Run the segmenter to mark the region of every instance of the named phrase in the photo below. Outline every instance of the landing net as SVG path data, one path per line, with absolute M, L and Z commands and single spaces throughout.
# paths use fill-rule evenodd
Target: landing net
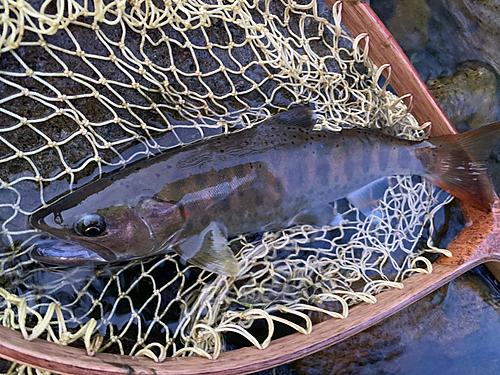
M 60 269 L 45 266 L 30 259 L 28 250 L 40 234 L 27 227 L 27 216 L 53 198 L 82 185 L 96 176 L 144 157 L 223 132 L 254 125 L 279 111 L 305 104 L 311 105 L 319 116 L 318 131 L 338 131 L 342 127 L 375 127 L 412 140 L 424 137 L 428 124 L 418 125 L 401 99 L 379 83 L 382 71 L 367 59 L 368 39 L 365 34 L 353 39 L 341 26 L 341 6 L 338 2 L 331 11 L 320 1 L 234 1 L 90 1 L 74 0 L 25 2 L 5 0 L 0 7 L 2 13 L 0 43 L 0 211 L 2 238 L 0 303 L 2 324 L 20 331 L 27 340 L 38 337 L 62 344 L 83 347 L 90 355 L 97 351 L 149 357 L 158 362 L 169 356 L 198 355 L 213 358 L 235 345 L 235 336 L 262 349 L 268 345 L 274 332 L 285 326 L 305 334 L 311 332 L 314 313 L 343 319 L 351 306 L 362 301 L 375 303 L 377 292 L 401 286 L 400 281 L 413 274 L 431 272 L 431 263 L 422 255 L 425 251 L 447 253 L 432 246 L 433 216 L 450 198 L 429 183 L 394 177 L 376 215 L 366 218 L 344 202 L 336 203 L 344 218 L 336 227 L 299 226 L 275 233 L 242 236 L 232 241 L 242 268 L 237 278 L 225 278 L 183 264 L 175 254 L 93 269 Z M 12 367 L 11 371 L 24 372 L 26 367 Z M 252 329 L 259 326 L 259 336 Z

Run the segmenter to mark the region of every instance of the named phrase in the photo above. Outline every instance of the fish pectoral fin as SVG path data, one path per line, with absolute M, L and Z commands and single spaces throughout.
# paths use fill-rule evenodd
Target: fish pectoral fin
M 366 216 L 369 216 L 377 207 L 379 202 L 384 196 L 385 192 L 389 186 L 389 177 L 383 177 L 383 178 L 376 180 L 360 189 L 351 193 L 346 197 L 348 201 Z
M 336 212 L 335 208 L 328 204 L 323 206 L 315 207 L 305 210 L 296 215 L 292 220 L 292 224 L 299 225 L 310 225 L 319 227 L 325 225 L 331 225 L 337 220 L 338 220 L 337 216 L 340 215 Z
M 185 260 L 190 263 L 211 272 L 226 276 L 236 276 L 239 270 L 239 264 L 233 252 L 228 244 L 226 228 L 222 225 L 212 221 L 200 234 L 191 236 L 180 244 L 174 246 L 174 250 Z

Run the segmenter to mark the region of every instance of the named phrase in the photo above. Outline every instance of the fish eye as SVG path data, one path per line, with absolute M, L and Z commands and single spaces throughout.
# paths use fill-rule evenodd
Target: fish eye
M 74 228 L 75 232 L 84 236 L 91 237 L 95 237 L 100 235 L 104 233 L 106 229 L 106 221 L 102 216 L 95 214 L 85 216 L 75 223 Z

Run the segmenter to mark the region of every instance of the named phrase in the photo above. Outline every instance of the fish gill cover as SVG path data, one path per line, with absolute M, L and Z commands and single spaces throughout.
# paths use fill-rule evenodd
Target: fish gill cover
M 432 265 L 422 254 L 426 252 L 447 253 L 433 246 L 433 215 L 451 198 L 430 183 L 394 176 L 377 212 L 367 218 L 343 201 L 335 203 L 344 218 L 334 227 L 297 226 L 275 233 L 241 236 L 231 242 L 241 266 L 237 278 L 222 277 L 185 264 L 173 253 L 117 265 L 70 269 L 45 266 L 30 259 L 29 250 L 40 234 L 28 227 L 27 216 L 50 200 L 137 159 L 236 128 L 255 126 L 274 113 L 301 105 L 310 105 L 318 115 L 318 131 L 338 131 L 342 127 L 375 127 L 409 139 L 422 139 L 428 124 L 417 124 L 402 101 L 378 83 L 382 70 L 368 60 L 365 36 L 352 38 L 341 25 L 341 6 L 338 2 L 331 11 L 320 1 L 150 1 L 3 1 L 0 43 L 0 212 L 3 250 L 0 256 L 0 287 L 2 324 L 21 331 L 25 338 L 39 337 L 62 344 L 80 345 L 88 350 L 147 356 L 159 361 L 168 356 L 200 355 L 215 359 L 220 352 L 239 345 L 235 332 L 259 348 L 267 347 L 276 328 L 286 324 L 292 331 L 308 333 L 318 312 L 334 318 L 347 317 L 349 306 L 363 301 L 374 302 L 377 292 L 400 286 L 399 282 L 410 274 L 431 272 Z

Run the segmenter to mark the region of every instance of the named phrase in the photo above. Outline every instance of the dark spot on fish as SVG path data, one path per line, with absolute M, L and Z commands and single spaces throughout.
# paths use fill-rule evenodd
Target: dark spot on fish
M 136 170 L 137 171 L 141 170 L 141 167 L 136 167 L 135 171 Z
M 209 222 L 210 224 L 210 219 L 209 215 L 203 215 L 200 220 L 200 223 L 204 226 L 208 226 Z
M 294 138 L 296 138 L 296 136 L 294 135 L 291 136 Z
M 224 153 L 224 150 L 222 149 L 218 152 L 223 153 Z
M 186 226 L 186 230 L 189 232 L 193 230 L 194 226 L 192 222 L 188 222 Z
M 238 197 L 240 197 L 240 198 L 244 196 L 244 191 L 243 190 L 239 190 L 238 193 Z
M 207 183 L 207 175 L 204 173 L 200 173 L 202 174 L 198 174 L 194 175 L 194 179 L 197 186 L 201 188 L 206 187 Z
M 171 169 L 172 167 L 173 166 L 169 165 L 168 164 L 167 169 Z

